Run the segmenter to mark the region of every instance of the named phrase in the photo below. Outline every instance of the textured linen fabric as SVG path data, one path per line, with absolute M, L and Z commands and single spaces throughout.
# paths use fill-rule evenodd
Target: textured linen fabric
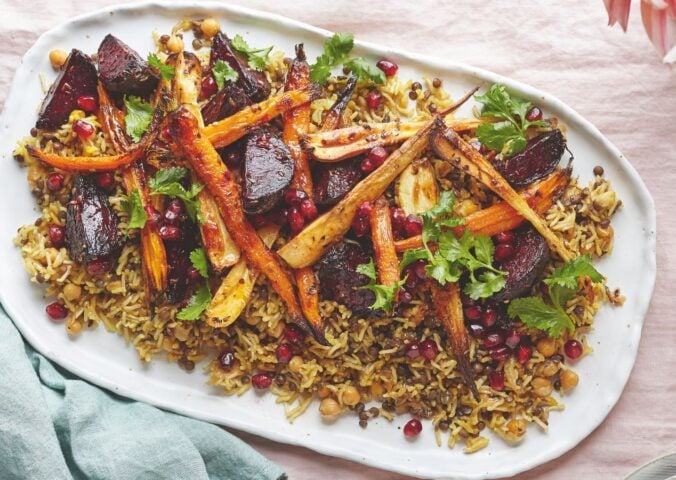
M 502 0 L 498 2 L 479 2 L 471 0 L 372 0 L 366 3 L 331 0 L 236 0 L 229 2 L 283 15 L 334 31 L 352 31 L 359 39 L 475 65 L 513 78 L 554 94 L 597 126 L 636 167 L 655 199 L 658 216 L 657 243 L 657 281 L 634 370 L 620 401 L 602 425 L 575 449 L 556 460 L 519 476 L 520 479 L 620 479 L 651 459 L 676 450 L 676 408 L 672 405 L 676 390 L 676 319 L 676 299 L 671 289 L 676 283 L 676 225 L 673 209 L 676 205 L 676 76 L 663 66 L 643 30 L 636 0 L 626 35 L 618 28 L 609 28 L 602 0 Z M 119 2 L 100 0 L 79 1 L 69 0 L 0 0 L 3 13 L 0 17 L 0 103 L 6 97 L 10 80 L 21 56 L 42 32 L 78 13 Z M 404 477 L 318 454 L 302 448 L 282 445 L 247 434 L 237 435 L 285 468 L 291 479 L 308 480 L 327 474 L 339 479 L 399 479 Z M 615 255 L 632 255 L 616 251 Z
M 135 479 L 254 480 L 274 480 L 286 478 L 281 469 L 229 433 L 214 425 L 160 410 L 147 404 L 129 400 L 105 391 L 58 369 L 26 344 L 4 311 L 0 306 L 0 365 L 4 366 L 0 380 L 0 479 L 32 480 L 92 479 L 103 480 Z

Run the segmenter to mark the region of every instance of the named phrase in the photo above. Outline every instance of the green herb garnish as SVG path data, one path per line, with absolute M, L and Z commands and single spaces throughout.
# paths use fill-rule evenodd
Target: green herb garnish
M 256 49 L 251 48 L 241 35 L 235 35 L 231 42 L 233 49 L 246 57 L 248 62 L 251 67 L 258 71 L 264 70 L 268 61 L 268 56 L 273 47 L 271 46 L 266 48 Z
M 193 221 L 203 222 L 199 210 L 199 202 L 196 198 L 203 188 L 203 186 L 192 182 L 189 190 L 185 190 L 183 186 L 179 181 L 185 177 L 187 173 L 187 169 L 180 167 L 171 167 L 164 169 L 160 169 L 153 178 L 150 179 L 149 184 L 151 195 L 166 195 L 172 198 L 178 198 L 183 200 L 187 213 Z
M 392 286 L 388 286 L 376 283 L 377 279 L 376 268 L 373 259 L 370 259 L 369 263 L 358 265 L 356 269 L 357 272 L 366 276 L 370 279 L 369 283 L 358 288 L 363 289 L 367 289 L 371 291 L 375 294 L 375 301 L 369 308 L 373 310 L 383 309 L 384 310 L 390 310 L 393 306 L 394 300 L 399 290 L 406 280 L 405 278 L 401 280 Z
M 315 64 L 311 65 L 311 77 L 313 81 L 320 83 L 325 83 L 330 76 L 332 68 L 341 64 L 345 67 L 350 69 L 360 80 L 369 80 L 378 84 L 383 84 L 385 81 L 385 76 L 383 72 L 375 66 L 371 65 L 362 57 L 348 58 L 354 46 L 354 35 L 351 33 L 342 32 L 336 33 L 330 38 L 325 41 L 323 48 L 323 53 L 317 59 Z
M 156 54 L 150 53 L 147 59 L 149 66 L 158 71 L 162 79 L 166 80 L 168 81 L 172 79 L 175 74 L 175 68 L 162 62 Z
M 594 282 L 603 281 L 603 276 L 591 265 L 591 256 L 587 254 L 567 262 L 562 266 L 556 269 L 544 282 L 548 287 L 549 305 L 540 297 L 532 297 L 518 298 L 511 301 L 507 311 L 510 318 L 519 318 L 523 323 L 532 328 L 536 328 L 545 332 L 551 337 L 558 337 L 566 329 L 570 332 L 574 331 L 575 326 L 572 320 L 565 310 L 566 304 L 573 296 L 578 289 L 577 279 L 582 276 L 587 276 Z
M 186 320 L 191 321 L 198 320 L 202 314 L 208 307 L 212 299 L 211 293 L 207 284 L 205 283 L 192 295 L 186 307 L 179 311 L 176 317 L 180 320 Z
M 142 204 L 139 191 L 136 189 L 122 199 L 122 207 L 127 213 L 129 217 L 127 228 L 129 230 L 137 228 L 143 228 L 147 220 L 147 213 Z
M 221 60 L 217 60 L 214 65 L 212 69 L 212 73 L 216 82 L 219 91 L 222 89 L 226 81 L 236 82 L 238 78 L 238 74 L 228 63 Z
M 191 262 L 193 266 L 200 274 L 204 278 L 208 278 L 208 261 L 206 253 L 203 248 L 197 248 L 191 252 L 189 257 Z
M 348 69 L 361 80 L 369 80 L 377 84 L 385 84 L 385 76 L 384 72 L 374 65 L 367 62 L 367 60 L 362 57 L 356 57 L 350 59 L 344 63 L 344 67 Z
M 529 122 L 526 117 L 531 106 L 531 102 L 511 97 L 502 84 L 495 84 L 483 95 L 476 95 L 475 99 L 483 105 L 480 117 L 494 117 L 503 120 L 495 123 L 481 124 L 476 131 L 477 137 L 481 143 L 492 149 L 509 156 L 524 150 L 528 144 L 524 132 L 531 126 L 543 127 L 549 125 L 543 121 Z
M 138 142 L 149 127 L 153 114 L 153 108 L 149 103 L 145 102 L 138 97 L 125 95 L 123 100 L 126 108 L 125 121 L 125 125 L 126 133 L 132 138 L 134 142 Z

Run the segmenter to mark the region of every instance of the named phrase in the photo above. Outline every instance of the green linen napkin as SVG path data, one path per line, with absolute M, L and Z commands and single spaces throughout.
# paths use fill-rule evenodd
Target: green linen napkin
M 183 480 L 226 479 L 280 480 L 287 478 L 282 470 L 235 437 L 217 426 L 160 410 L 149 405 L 120 397 L 90 384 L 56 367 L 27 344 L 0 305 L 0 467 L 0 478 L 30 480 L 90 479 L 105 480 L 140 479 L 179 479 Z

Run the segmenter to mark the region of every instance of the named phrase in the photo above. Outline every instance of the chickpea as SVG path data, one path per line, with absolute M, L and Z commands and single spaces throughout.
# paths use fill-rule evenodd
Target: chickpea
M 58 69 L 62 67 L 65 63 L 69 54 L 66 51 L 58 49 L 54 49 L 49 52 L 49 58 L 51 65 L 52 63 L 53 68 Z
M 220 29 L 219 23 L 216 19 L 212 18 L 207 18 L 201 23 L 200 28 L 205 37 L 210 38 L 214 37 Z
M 290 360 L 288 366 L 290 371 L 296 373 L 300 372 L 301 369 L 304 363 L 304 362 L 301 356 L 296 355 Z
M 353 386 L 349 386 L 344 389 L 342 396 L 343 403 L 349 406 L 354 406 L 360 401 L 361 397 L 359 391 Z
M 325 386 L 323 387 L 321 387 L 318 392 L 319 397 L 323 399 L 327 398 L 330 395 L 331 391 Z
M 465 217 L 479 210 L 479 205 L 472 200 L 466 199 L 461 202 L 456 209 L 456 213 L 461 216 Z
M 77 285 L 68 283 L 70 284 L 65 285 L 63 289 L 63 293 L 65 298 L 70 301 L 76 300 L 80 298 L 82 291 L 81 287 Z
M 531 384 L 533 388 L 533 392 L 540 397 L 547 397 L 552 393 L 553 389 L 552 383 L 549 379 L 541 377 L 536 377 L 532 380 Z
M 523 436 L 526 432 L 527 427 L 526 422 L 522 419 L 513 419 L 508 422 L 506 426 L 509 433 L 513 436 L 518 438 Z
M 546 361 L 542 364 L 541 371 L 540 373 L 544 376 L 549 377 L 550 377 L 556 374 L 559 368 L 557 364 L 551 361 Z
M 329 418 L 334 418 L 341 413 L 341 408 L 339 404 L 335 399 L 329 397 L 323 399 L 320 403 L 319 409 L 321 416 Z
M 79 334 L 83 327 L 82 321 L 78 320 L 74 320 L 72 321 L 68 321 L 67 324 L 66 329 L 67 327 L 67 332 L 71 335 L 75 335 Z
M 556 344 L 554 340 L 550 338 L 543 338 L 537 342 L 536 348 L 544 357 L 549 357 L 555 354 L 556 350 Z
M 383 386 L 381 383 L 377 382 L 371 385 L 371 393 L 374 397 L 378 398 L 382 396 L 384 392 Z
M 182 324 L 178 324 L 174 329 L 174 337 L 178 340 L 184 342 L 188 339 L 190 332 L 190 328 L 185 326 Z
M 174 53 L 178 53 L 184 50 L 184 43 L 182 39 L 176 35 L 172 35 L 167 42 L 166 46 L 169 52 Z
M 579 377 L 576 373 L 571 370 L 563 370 L 560 375 L 561 390 L 565 392 L 566 391 L 573 388 L 578 385 L 579 381 Z

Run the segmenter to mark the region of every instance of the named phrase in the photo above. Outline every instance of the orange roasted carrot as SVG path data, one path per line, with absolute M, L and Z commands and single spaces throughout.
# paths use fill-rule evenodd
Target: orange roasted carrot
M 489 236 L 493 236 L 504 231 L 511 230 L 521 225 L 525 220 L 516 210 L 503 200 L 487 208 L 468 215 L 465 224 L 454 228 L 456 235 L 461 236 L 466 228 L 473 233 Z M 555 198 L 564 190 L 570 179 L 570 169 L 561 169 L 553 172 L 550 176 L 538 183 L 530 186 L 520 193 L 523 197 L 536 212 L 541 215 L 547 212 L 554 202 Z M 419 248 L 423 246 L 421 234 L 404 239 L 395 242 L 396 251 L 400 253 L 410 249 Z
M 479 401 L 479 393 L 474 380 L 474 376 L 470 367 L 469 358 L 469 341 L 464 322 L 464 316 L 462 307 L 459 287 L 457 283 L 449 283 L 445 286 L 441 286 L 435 281 L 428 282 L 431 286 L 432 301 L 438 321 L 448 334 L 452 351 L 456 359 L 461 374 L 466 384 L 471 391 L 475 399 Z
M 291 109 L 310 102 L 321 95 L 321 87 L 316 84 L 309 84 L 304 88 L 281 93 L 259 103 L 250 106 L 220 121 L 211 124 L 204 128 L 204 134 L 215 148 L 221 148 L 231 144 L 252 130 Z
M 80 156 L 67 157 L 54 154 L 46 153 L 35 147 L 31 146 L 26 147 L 29 154 L 38 159 L 56 168 L 68 171 L 103 171 L 112 170 L 129 165 L 142 156 L 146 145 L 138 145 L 137 147 L 127 152 L 115 155 L 94 157 Z
M 399 271 L 399 260 L 395 248 L 388 202 L 384 199 L 380 198 L 375 203 L 369 215 L 370 224 L 376 264 L 379 283 L 388 286 L 392 286 L 396 285 L 400 278 Z
M 239 188 L 232 174 L 226 167 L 206 135 L 200 131 L 198 120 L 187 107 L 183 106 L 171 114 L 169 123 L 177 148 L 186 159 L 214 197 L 228 230 L 246 258 L 250 266 L 257 269 L 265 275 L 286 306 L 290 321 L 298 324 L 307 330 L 313 331 L 308 326 L 303 316 L 290 275 L 279 258 L 267 248 L 244 214 Z

